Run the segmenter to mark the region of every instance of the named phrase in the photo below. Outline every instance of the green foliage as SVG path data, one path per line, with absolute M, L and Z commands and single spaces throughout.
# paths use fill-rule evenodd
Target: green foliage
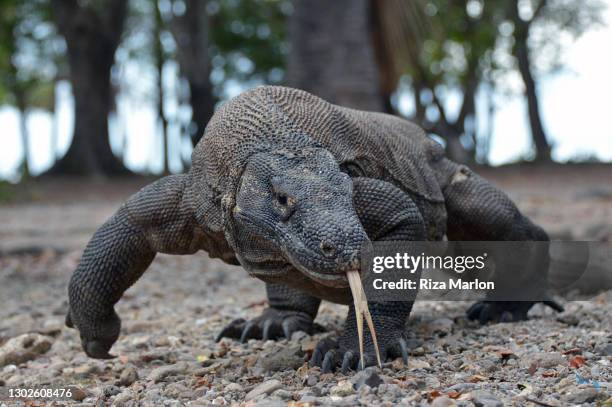
M 269 83 L 280 83 L 283 77 L 286 57 L 288 51 L 286 27 L 286 19 L 292 10 L 291 2 L 286 0 L 214 0 L 208 2 L 207 9 L 211 18 L 210 23 L 210 33 L 212 45 L 211 51 L 213 70 L 212 78 L 219 91 L 231 80 L 241 83 L 255 81 Z
M 16 0 L 5 0 L 0 3 L 0 104 L 11 104 L 23 109 L 35 107 L 52 111 L 54 103 L 54 82 L 59 74 L 59 70 L 63 69 L 62 58 L 64 50 L 63 44 L 57 35 L 51 20 L 51 12 L 49 3 L 45 0 L 33 0 L 25 2 Z

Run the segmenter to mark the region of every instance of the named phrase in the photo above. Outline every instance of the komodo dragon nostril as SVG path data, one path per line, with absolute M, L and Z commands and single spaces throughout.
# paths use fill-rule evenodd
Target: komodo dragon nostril
M 321 241 L 320 245 L 319 246 L 322 253 L 327 257 L 333 257 L 336 253 L 336 249 L 334 245 L 329 242 L 325 241 Z

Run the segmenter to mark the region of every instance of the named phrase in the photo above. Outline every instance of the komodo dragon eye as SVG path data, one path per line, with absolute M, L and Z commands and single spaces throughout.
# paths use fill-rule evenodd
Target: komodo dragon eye
M 279 205 L 284 206 L 286 206 L 288 202 L 288 198 L 286 195 L 282 194 L 278 195 L 277 195 L 276 199 Z
M 340 164 L 340 170 L 345 173 L 349 175 L 351 177 L 361 177 L 365 176 L 365 172 L 361 167 L 360 165 L 354 162 L 346 162 Z
M 280 215 L 282 221 L 286 221 L 290 218 L 294 211 L 295 203 L 295 199 L 282 192 L 278 192 L 274 194 L 274 205 L 277 211 Z

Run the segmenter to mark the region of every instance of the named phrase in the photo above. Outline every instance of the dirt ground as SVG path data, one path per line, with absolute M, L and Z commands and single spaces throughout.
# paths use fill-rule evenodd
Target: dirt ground
M 67 282 L 89 237 L 125 198 L 152 180 L 140 178 L 118 181 L 47 180 L 9 191 L 9 200 L 0 206 L 0 406 L 22 403 L 6 397 L 9 388 L 75 386 L 70 403 L 86 405 L 229 405 L 239 403 L 250 405 L 432 405 L 439 406 L 462 405 L 490 406 L 503 405 L 612 405 L 612 276 L 604 271 L 591 277 L 581 289 L 584 302 L 561 299 L 567 310 L 560 315 L 540 306 L 534 307 L 527 322 L 478 326 L 462 317 L 468 304 L 419 302 L 412 313 L 409 329 L 413 338 L 411 356 L 407 367 L 398 361 L 386 364 L 382 370 L 372 369 L 352 375 L 325 374 L 303 363 L 319 338 L 339 333 L 346 308 L 324 303 L 316 321 L 327 330 L 311 337 L 297 332 L 290 340 L 240 343 L 225 340 L 216 344 L 213 337 L 233 318 L 257 316 L 265 306 L 263 285 L 241 270 L 210 259 L 203 253 L 190 256 L 158 256 L 147 273 L 121 300 L 116 308 L 123 321 L 122 335 L 111 351 L 119 357 L 105 362 L 88 359 L 81 350 L 77 331 L 63 327 Z M 507 192 L 524 212 L 548 231 L 554 239 L 612 241 L 612 166 L 599 165 L 539 167 L 531 166 L 484 169 L 479 172 Z

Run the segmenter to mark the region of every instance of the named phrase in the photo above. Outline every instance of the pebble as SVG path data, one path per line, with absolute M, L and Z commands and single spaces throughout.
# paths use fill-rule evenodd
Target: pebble
M 300 346 L 295 346 L 293 347 L 287 347 L 268 355 L 260 357 L 260 363 L 265 372 L 271 372 L 280 371 L 290 369 L 295 370 L 304 364 L 304 354 L 302 351 Z
M 111 406 L 122 407 L 127 406 L 134 397 L 134 393 L 132 391 L 128 390 L 124 390 L 124 391 L 117 395 L 112 402 Z
M 228 392 L 239 392 L 243 391 L 243 387 L 240 384 L 236 383 L 230 383 L 225 387 L 225 391 Z
M 273 380 L 269 380 L 260 384 L 247 393 L 245 400 L 250 400 L 255 398 L 261 395 L 269 394 L 276 390 L 282 387 L 281 381 L 274 379 Z
M 148 379 L 156 383 L 163 381 L 166 377 L 174 375 L 179 375 L 185 373 L 187 369 L 187 364 L 183 362 L 172 365 L 159 367 L 155 369 L 149 374 Z
M 129 386 L 133 383 L 139 378 L 138 373 L 135 367 L 131 366 L 126 366 L 121 373 L 119 380 L 119 384 L 122 386 Z
M 354 389 L 352 383 L 346 380 L 344 380 L 339 382 L 336 386 L 332 387 L 330 393 L 331 396 L 344 397 L 348 396 L 354 393 Z
M 455 401 L 445 396 L 441 396 L 436 398 L 435 398 L 431 404 L 431 407 L 450 407 L 458 405 Z
M 559 365 L 565 365 L 567 362 L 566 358 L 559 352 L 537 352 L 539 353 L 530 354 L 524 359 L 522 360 L 524 367 L 528 368 L 533 365 L 543 368 L 548 369 L 555 367 Z
M 288 400 L 292 399 L 293 395 L 292 392 L 289 391 L 284 389 L 279 389 L 270 394 L 273 396 L 284 400 Z
M 595 347 L 594 352 L 602 356 L 612 356 L 612 342 L 604 342 L 602 343 L 598 343 Z
M 104 387 L 103 392 L 104 396 L 108 398 L 109 397 L 119 394 L 122 391 L 118 387 L 113 385 L 109 385 Z
M 103 371 L 103 367 L 99 363 L 95 362 L 91 362 L 79 366 L 73 369 L 73 374 L 79 377 L 83 378 L 88 376 L 92 374 L 100 373 Z
M 351 382 L 352 382 L 355 389 L 358 390 L 363 386 L 366 385 L 372 388 L 376 388 L 377 387 L 384 382 L 378 373 L 378 367 L 369 367 L 365 369 L 358 372 L 351 378 Z
M 476 407 L 503 407 L 503 403 L 499 399 L 497 396 L 490 392 L 482 390 L 478 390 L 471 393 L 472 401 Z
M 569 394 L 564 397 L 564 401 L 570 404 L 580 404 L 584 403 L 593 402 L 599 396 L 599 392 L 593 388 L 589 388 L 577 391 Z
M 75 387 L 71 389 L 72 394 L 71 398 L 74 400 L 79 401 L 79 402 L 83 400 L 87 397 L 87 393 L 82 389 L 79 387 Z
M 53 338 L 35 333 L 28 333 L 9 339 L 5 344 L 0 347 L 0 367 L 11 364 L 20 364 L 32 360 L 45 353 L 50 349 L 53 342 Z

